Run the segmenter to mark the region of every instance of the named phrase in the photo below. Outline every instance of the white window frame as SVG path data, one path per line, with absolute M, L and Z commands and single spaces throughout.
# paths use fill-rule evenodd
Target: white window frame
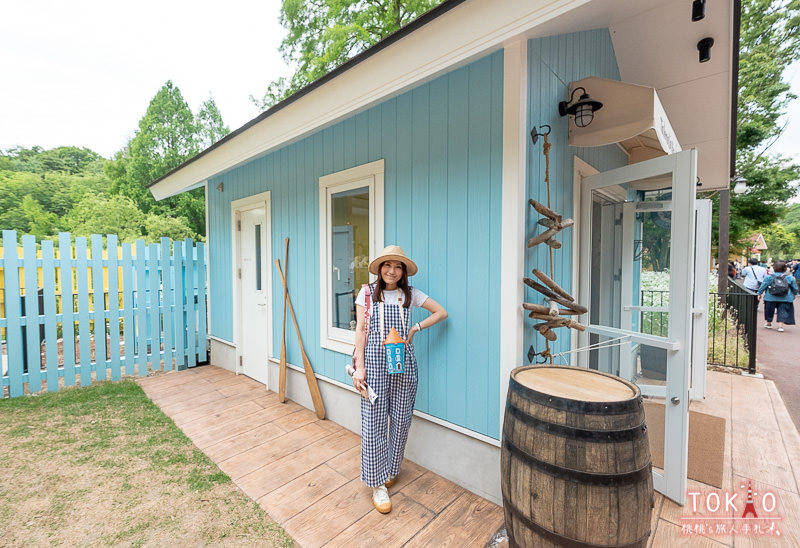
M 384 159 L 373 162 L 321 177 L 319 183 L 320 269 L 320 343 L 321 347 L 341 353 L 352 354 L 355 344 L 355 333 L 349 330 L 333 327 L 332 314 L 332 248 L 332 229 L 330 225 L 332 201 L 333 194 L 357 188 L 369 187 L 369 228 L 370 232 L 369 257 L 374 257 L 384 246 Z M 374 281 L 374 276 L 370 274 L 370 281 Z

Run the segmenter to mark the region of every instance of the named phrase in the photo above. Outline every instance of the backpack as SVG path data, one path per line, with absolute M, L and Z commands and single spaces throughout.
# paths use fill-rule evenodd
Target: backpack
M 771 283 L 768 288 L 771 295 L 777 297 L 781 297 L 787 295 L 789 290 L 789 283 L 785 278 L 785 274 L 780 276 L 776 276 Z

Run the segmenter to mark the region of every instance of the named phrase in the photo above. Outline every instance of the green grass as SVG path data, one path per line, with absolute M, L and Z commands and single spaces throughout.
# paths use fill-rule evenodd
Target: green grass
M 127 380 L 101 383 L 88 387 L 0 400 L 0 522 L 0 537 L 5 545 L 84 545 L 115 546 L 180 545 L 293 546 L 293 540 L 241 491 L 231 481 L 144 393 L 135 381 Z

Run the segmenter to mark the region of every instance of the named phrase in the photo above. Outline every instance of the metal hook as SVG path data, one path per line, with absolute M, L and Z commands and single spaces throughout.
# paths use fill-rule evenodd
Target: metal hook
M 530 133 L 534 146 L 537 142 L 539 136 L 546 136 L 550 134 L 551 130 L 551 126 L 543 123 L 542 128 L 546 127 L 549 129 L 544 133 L 538 133 L 537 127 L 534 125 Z

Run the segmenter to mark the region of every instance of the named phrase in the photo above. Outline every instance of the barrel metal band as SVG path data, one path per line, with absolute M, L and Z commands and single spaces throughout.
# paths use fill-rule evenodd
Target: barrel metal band
M 600 414 L 624 414 L 636 411 L 642 407 L 641 398 L 635 398 L 628 400 L 613 402 L 593 402 L 574 400 L 542 393 L 527 387 L 515 380 L 512 375 L 510 379 L 510 389 L 521 394 L 527 399 L 539 404 L 552 408 L 564 411 L 595 415 Z
M 542 538 L 558 546 L 565 548 L 645 548 L 650 535 L 650 530 L 643 538 L 628 544 L 618 545 L 601 545 L 589 543 L 578 540 L 565 537 L 541 526 L 525 515 L 514 505 L 510 503 L 505 495 L 503 497 L 504 508 L 509 510 L 515 518 L 521 521 L 526 527 L 534 532 Z M 509 529 L 509 540 L 513 542 L 512 546 L 518 545 L 518 542 L 512 538 L 512 531 Z
M 503 439 L 503 447 L 511 453 L 525 461 L 531 467 L 552 477 L 585 485 L 615 487 L 636 484 L 646 480 L 652 473 L 652 467 L 651 463 L 637 470 L 623 473 L 601 473 L 585 472 L 569 469 L 541 461 L 520 448 L 513 443 L 504 434 Z
M 576 428 L 571 426 L 556 424 L 539 419 L 525 412 L 507 401 L 507 412 L 526 425 L 534 428 L 539 431 L 555 435 L 563 438 L 600 443 L 607 443 L 638 440 L 645 436 L 647 426 L 644 422 L 634 427 L 616 430 L 592 430 Z

